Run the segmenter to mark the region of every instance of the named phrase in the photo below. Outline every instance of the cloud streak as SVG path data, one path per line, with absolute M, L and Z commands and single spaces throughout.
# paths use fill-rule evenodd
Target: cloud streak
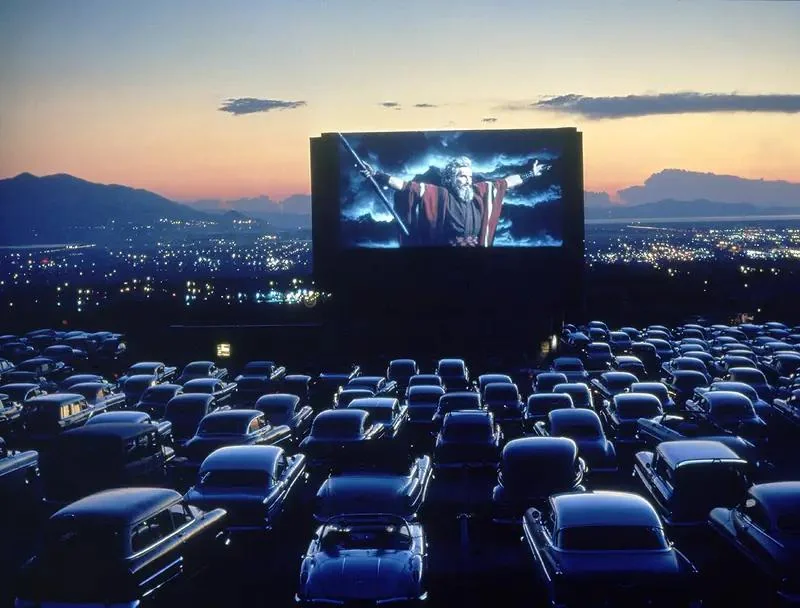
M 402 108 L 398 102 L 390 101 L 386 101 L 384 102 L 380 102 L 379 105 L 385 108 L 392 109 L 396 109 L 398 110 Z
M 569 94 L 546 98 L 533 102 L 511 102 L 499 108 L 508 111 L 544 110 L 583 117 L 591 120 L 612 119 L 660 115 L 703 113 L 745 112 L 756 113 L 782 113 L 787 114 L 800 113 L 800 94 L 763 94 L 753 95 L 687 92 L 644 95 L 634 95 L 609 97 L 591 97 L 575 94 Z
M 295 101 L 268 99 L 263 99 L 247 97 L 245 98 L 231 98 L 224 101 L 218 110 L 235 115 L 243 115 L 267 112 L 278 110 L 290 110 L 299 108 L 307 105 L 307 101 Z
M 483 123 L 495 123 L 499 120 L 495 117 L 485 117 L 481 119 L 482 124 Z
M 424 103 L 416 103 L 415 105 L 414 103 L 414 108 L 426 108 L 424 109 L 431 108 L 436 108 L 440 107 L 436 104 Z

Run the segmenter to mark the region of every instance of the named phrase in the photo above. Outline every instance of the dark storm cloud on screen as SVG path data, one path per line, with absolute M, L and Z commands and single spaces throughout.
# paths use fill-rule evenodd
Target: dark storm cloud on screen
M 546 98 L 533 102 L 513 102 L 503 105 L 499 109 L 515 111 L 534 110 L 546 110 L 593 119 L 606 119 L 697 113 L 745 112 L 756 113 L 800 113 L 800 94 L 757 94 L 753 95 L 688 92 L 598 97 L 569 94 Z
M 219 111 L 227 112 L 236 115 L 242 115 L 267 112 L 278 110 L 290 110 L 300 108 L 306 106 L 308 102 L 301 100 L 296 101 L 267 99 L 263 99 L 247 97 L 248 98 L 232 98 L 225 100 L 219 108 Z
M 513 130 L 483 131 L 458 131 L 344 134 L 361 159 L 375 169 L 406 181 L 412 180 L 441 186 L 441 169 L 454 157 L 464 155 L 471 159 L 475 182 L 494 180 L 529 171 L 535 159 L 553 166 L 543 175 L 506 192 L 494 242 L 494 247 L 548 247 L 561 246 L 563 241 L 563 213 L 562 186 L 564 173 L 561 160 L 562 146 L 558 138 L 542 132 Z M 400 227 L 369 181 L 362 176 L 349 152 L 341 145 L 339 152 L 340 236 L 344 248 L 400 248 Z M 394 191 L 383 189 L 390 203 L 394 202 Z

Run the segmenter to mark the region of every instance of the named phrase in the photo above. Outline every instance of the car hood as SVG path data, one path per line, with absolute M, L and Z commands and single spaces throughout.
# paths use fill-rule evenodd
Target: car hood
M 410 560 L 411 554 L 407 551 L 391 551 L 361 550 L 359 551 L 344 551 L 336 556 L 326 556 L 321 559 L 317 557 L 317 565 L 311 571 L 305 587 L 305 595 L 310 598 L 347 600 L 356 599 L 383 599 L 415 595 L 417 593 L 413 581 Z
M 409 476 L 385 474 L 346 474 L 328 478 L 322 485 L 317 494 L 317 515 L 325 517 L 346 513 L 386 513 L 404 514 L 409 506 L 404 498 L 412 481 Z

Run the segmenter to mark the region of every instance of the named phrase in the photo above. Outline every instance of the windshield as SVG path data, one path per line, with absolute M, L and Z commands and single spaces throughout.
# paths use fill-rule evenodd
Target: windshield
M 558 371 L 581 371 L 584 369 L 582 363 L 579 361 L 556 361 L 554 367 L 554 369 Z
M 361 431 L 360 420 L 356 421 L 350 420 L 332 420 L 315 420 L 312 429 L 312 436 L 319 438 L 347 438 L 359 436 Z
M 439 375 L 444 376 L 449 376 L 464 377 L 464 369 L 460 365 L 456 364 L 442 364 L 439 368 Z
M 23 388 L 15 387 L 0 387 L 0 394 L 4 394 L 7 395 L 10 401 L 22 401 L 26 396 L 31 389 L 28 387 Z
M 325 529 L 320 543 L 324 551 L 331 552 L 344 550 L 365 549 L 406 550 L 411 547 L 411 538 L 407 526 L 381 525 L 365 526 L 339 528 L 331 526 Z
M 711 413 L 716 417 L 732 418 L 737 417 L 741 418 L 748 417 L 754 417 L 755 415 L 754 409 L 749 404 L 742 402 L 729 402 L 727 403 L 721 403 L 713 404 L 711 408 Z
M 239 435 L 244 434 L 248 420 L 244 420 L 238 417 L 220 416 L 213 416 L 215 417 L 206 418 L 202 421 L 198 429 L 198 435 L 229 434 Z
M 270 476 L 265 471 L 253 470 L 214 470 L 202 474 L 200 478 L 200 486 L 206 488 L 214 487 L 219 488 L 267 488 L 270 484 Z
M 658 528 L 639 526 L 584 526 L 564 529 L 559 532 L 559 547 L 564 550 L 589 551 L 634 551 L 667 549 L 668 545 L 662 530 Z

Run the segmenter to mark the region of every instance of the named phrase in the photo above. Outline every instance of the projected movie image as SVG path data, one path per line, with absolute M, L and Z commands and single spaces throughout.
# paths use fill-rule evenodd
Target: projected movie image
M 564 178 L 561 133 L 544 130 L 514 130 L 510 131 L 457 131 L 339 134 L 339 182 L 341 247 L 346 248 L 455 247 L 560 247 L 563 243 L 563 220 L 562 182 Z

